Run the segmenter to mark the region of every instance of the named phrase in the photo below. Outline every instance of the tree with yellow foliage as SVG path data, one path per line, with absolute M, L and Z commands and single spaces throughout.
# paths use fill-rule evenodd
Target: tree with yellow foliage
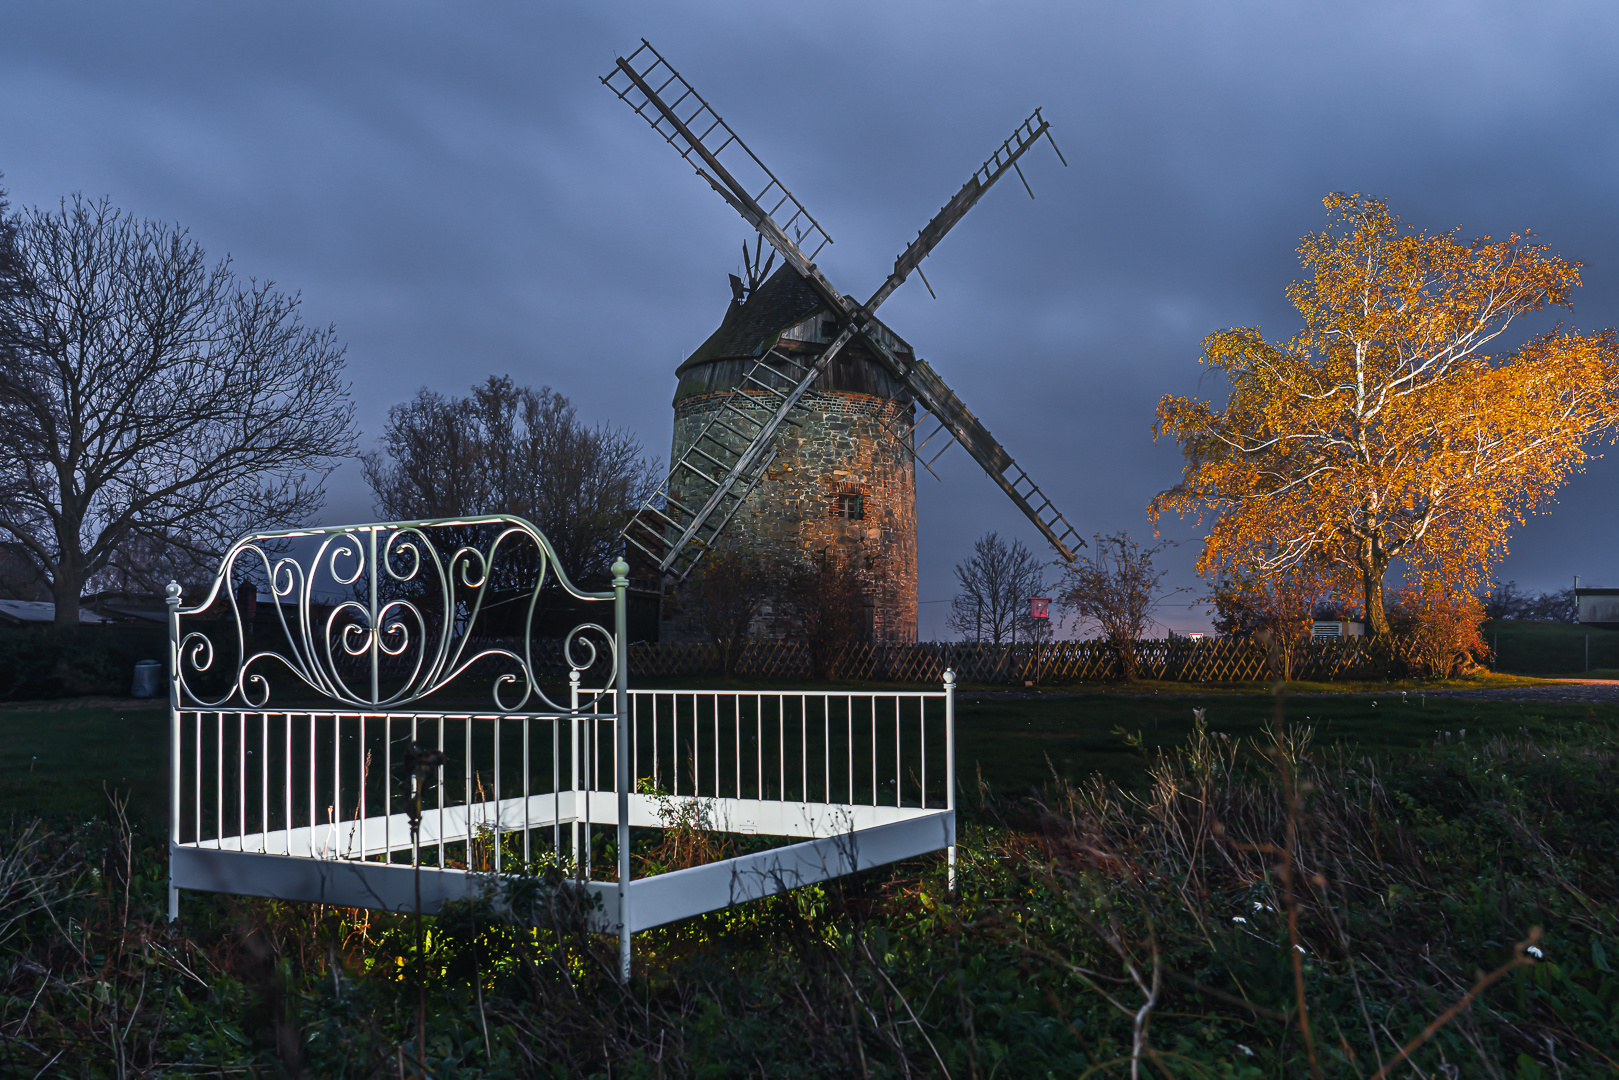
M 1269 343 L 1256 328 L 1224 329 L 1205 338 L 1203 362 L 1223 371 L 1232 388 L 1224 405 L 1169 395 L 1160 400 L 1155 434 L 1176 438 L 1186 461 L 1182 481 L 1153 500 L 1152 513 L 1176 512 L 1213 520 L 1198 563 L 1201 574 L 1281 573 L 1308 560 L 1324 561 L 1339 575 L 1340 587 L 1360 590 L 1370 634 L 1388 633 L 1382 582 L 1391 563 L 1401 559 L 1413 577 L 1472 592 L 1505 549 L 1508 529 L 1545 502 L 1586 459 L 1590 442 L 1613 435 L 1619 414 L 1619 343 L 1611 330 L 1589 335 L 1555 329 L 1500 355 L 1487 350 L 1522 315 L 1551 306 L 1569 307 L 1569 292 L 1579 284 L 1579 267 L 1517 233 L 1502 241 L 1412 232 L 1378 199 L 1334 193 L 1323 200 L 1333 221 L 1324 232 L 1305 237 L 1298 250 L 1308 277 L 1287 289 L 1304 322 L 1304 330 L 1286 342 Z

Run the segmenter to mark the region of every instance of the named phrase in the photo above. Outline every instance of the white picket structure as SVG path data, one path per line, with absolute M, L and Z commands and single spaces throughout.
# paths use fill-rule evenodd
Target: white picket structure
M 527 874 L 543 863 L 565 869 L 574 887 L 599 900 L 594 927 L 619 936 L 622 972 L 628 977 L 632 933 L 846 873 L 945 849 L 953 872 L 955 835 L 954 676 L 946 671 L 940 690 L 889 692 L 816 691 L 638 690 L 627 687 L 624 565 L 616 564 L 613 592 L 585 593 L 560 573 L 545 537 L 520 519 L 490 517 L 307 530 L 247 537 L 228 551 L 206 597 L 189 608 L 170 586 L 170 917 L 178 917 L 181 888 L 426 914 L 501 877 Z M 469 645 L 484 606 L 526 599 L 531 621 L 548 571 L 574 599 L 612 605 L 614 630 L 588 623 L 567 637 L 568 685 L 552 699 L 525 648 Z M 662 828 L 675 818 L 713 832 L 788 838 L 797 841 L 691 868 L 636 878 L 631 868 L 631 828 Z M 239 595 L 244 563 L 258 570 L 276 601 L 266 635 Z M 522 581 L 499 580 L 495 569 L 502 544 L 531 549 Z M 421 814 L 413 836 L 410 753 L 443 754 L 421 774 Z M 467 681 L 486 683 L 494 709 L 456 708 Z M 271 703 L 272 672 L 292 675 L 298 699 Z M 413 650 L 418 656 L 403 681 L 383 677 Z M 215 663 L 232 638 L 238 653 L 233 667 Z M 604 864 L 597 846 L 605 833 L 617 857 Z

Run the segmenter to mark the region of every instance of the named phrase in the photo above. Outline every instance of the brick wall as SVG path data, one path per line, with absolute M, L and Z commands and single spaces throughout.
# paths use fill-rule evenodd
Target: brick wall
M 810 390 L 780 429 L 766 474 L 727 528 L 724 540 L 781 567 L 810 566 L 828 546 L 857 567 L 866 587 L 866 619 L 870 640 L 887 643 L 915 642 L 917 635 L 917 572 L 914 462 L 906 446 L 885 427 L 908 431 L 914 406 L 890 398 L 840 391 Z M 677 460 L 729 393 L 710 393 L 681 398 L 676 404 L 671 460 Z M 666 641 L 700 640 L 700 632 L 674 610 L 660 635 Z M 790 629 L 769 609 L 761 617 L 758 631 L 763 638 L 783 638 Z M 674 489 L 672 497 L 686 502 L 686 494 Z M 751 406 L 765 413 L 765 401 Z

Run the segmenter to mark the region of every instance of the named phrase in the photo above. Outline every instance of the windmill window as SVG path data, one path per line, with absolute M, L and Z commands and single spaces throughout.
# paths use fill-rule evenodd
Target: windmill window
M 836 496 L 833 513 L 833 517 L 850 520 L 862 520 L 864 516 L 863 509 L 863 496 L 858 493 L 843 493 Z
M 828 339 L 835 339 L 838 334 L 838 323 L 834 320 L 828 319 L 821 322 L 821 337 Z

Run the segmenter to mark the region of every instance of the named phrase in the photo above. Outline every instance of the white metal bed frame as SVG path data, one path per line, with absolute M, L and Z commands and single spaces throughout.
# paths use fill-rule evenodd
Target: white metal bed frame
M 181 888 L 410 913 L 435 913 L 449 900 L 471 896 L 492 879 L 547 865 L 563 868 L 595 908 L 592 926 L 619 937 L 621 976 L 629 976 L 633 933 L 837 876 L 945 849 L 953 886 L 955 853 L 954 677 L 928 692 L 631 690 L 626 672 L 626 563 L 614 562 L 611 592 L 580 591 L 561 571 L 549 541 L 521 518 L 490 516 L 285 531 L 245 537 L 227 552 L 202 603 L 183 608 L 178 584 L 169 585 L 170 797 L 170 919 L 178 918 Z M 476 635 L 503 553 L 530 551 L 521 586 L 504 591 L 525 601 L 524 630 L 531 630 L 547 572 L 575 602 L 612 604 L 613 629 L 583 622 L 564 638 L 565 704 L 551 700 L 528 633 L 520 655 L 506 643 L 480 647 Z M 634 877 L 630 829 L 670 826 L 672 815 L 716 833 L 792 838 L 795 842 L 685 869 Z M 236 588 L 245 579 L 263 582 L 275 600 L 270 649 L 249 629 Z M 443 762 L 424 774 L 419 830 L 412 837 L 409 790 L 398 771 L 411 745 L 443 753 Z M 481 681 L 495 708 L 427 707 L 474 681 Z M 270 676 L 288 673 L 308 700 L 272 705 Z M 214 663 L 231 637 L 238 653 L 233 670 Z M 611 840 L 617 865 L 602 867 L 597 840 Z

